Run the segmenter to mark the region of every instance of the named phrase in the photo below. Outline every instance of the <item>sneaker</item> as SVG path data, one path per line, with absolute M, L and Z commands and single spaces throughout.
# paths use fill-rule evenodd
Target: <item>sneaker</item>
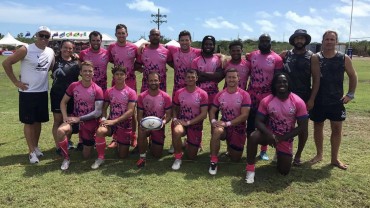
M 174 148 L 172 144 L 171 145 L 168 151 L 169 154 L 173 154 L 174 152 Z
M 44 155 L 38 147 L 36 147 L 34 148 L 34 152 L 35 152 L 37 157 L 41 157 L 44 156 Z
M 175 159 L 174 164 L 173 162 L 172 169 L 175 170 L 179 170 L 181 166 L 182 162 L 182 160 L 180 159 Z
M 67 170 L 68 169 L 70 164 L 70 160 L 64 159 L 61 166 L 61 170 Z
M 131 147 L 134 147 L 134 149 L 137 145 L 137 136 L 135 132 L 134 131 L 131 135 L 131 140 L 130 144 L 131 142 Z
M 141 168 L 145 166 L 146 162 L 146 158 L 140 158 L 137 162 L 136 164 L 138 168 Z
M 267 155 L 266 151 L 261 151 L 259 156 L 261 160 L 263 160 L 268 161 L 269 159 L 268 155 Z
M 68 150 L 70 150 L 74 149 L 74 145 L 73 147 L 74 143 L 72 141 L 68 140 Z
M 56 154 L 62 156 L 63 156 L 61 148 L 57 148 L 56 150 Z
M 104 163 L 104 159 L 98 158 L 98 160 L 97 158 L 93 164 L 92 164 L 91 168 L 93 169 L 97 169 L 101 166 L 100 165 Z
M 251 184 L 254 183 L 255 172 L 253 171 L 247 171 L 247 172 L 246 176 L 245 181 L 247 184 Z
M 35 152 L 36 151 L 32 152 L 29 154 L 29 160 L 31 164 L 39 163 L 39 160 Z
M 209 174 L 214 175 L 218 174 L 217 173 L 217 165 L 218 167 L 217 163 L 211 162 L 210 165 L 209 170 Z
M 77 152 L 78 151 L 82 151 L 83 149 L 83 144 L 82 143 L 78 143 L 76 147 Z
M 118 145 L 116 141 L 114 140 L 112 140 L 110 144 L 109 143 L 108 148 L 116 148 Z

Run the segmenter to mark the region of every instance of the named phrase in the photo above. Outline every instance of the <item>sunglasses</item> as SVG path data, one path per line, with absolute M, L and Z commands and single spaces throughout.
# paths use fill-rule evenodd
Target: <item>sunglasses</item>
M 50 37 L 50 35 L 44 34 L 38 34 L 38 37 L 43 38 L 49 39 Z

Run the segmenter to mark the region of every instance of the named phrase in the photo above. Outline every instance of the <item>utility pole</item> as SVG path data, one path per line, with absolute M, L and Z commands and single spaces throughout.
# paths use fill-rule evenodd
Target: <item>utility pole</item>
M 156 14 L 152 14 L 151 17 L 155 17 L 155 19 L 151 21 L 157 24 L 157 27 L 159 31 L 159 26 L 163 23 L 167 23 L 167 21 L 162 19 L 167 18 L 167 15 L 162 15 L 160 14 L 160 10 L 158 7 L 158 13 Z

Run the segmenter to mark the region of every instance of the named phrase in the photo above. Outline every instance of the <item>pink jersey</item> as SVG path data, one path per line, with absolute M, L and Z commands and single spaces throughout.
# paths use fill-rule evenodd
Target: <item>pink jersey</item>
M 241 88 L 237 88 L 236 92 L 232 93 L 228 92 L 227 88 L 224 89 L 215 96 L 213 103 L 213 106 L 217 107 L 221 112 L 222 116 L 221 120 L 226 121 L 230 121 L 234 119 L 240 115 L 241 113 L 241 109 L 242 107 L 246 107 L 250 108 L 251 104 L 251 100 L 249 94 Z
M 300 97 L 293 93 L 290 93 L 289 97 L 283 101 L 272 95 L 272 94 L 264 98 L 261 102 L 258 108 L 258 112 L 257 113 L 269 118 L 267 126 L 273 133 L 279 135 L 283 135 L 289 132 L 294 128 L 295 128 L 295 124 L 297 119 L 308 118 L 308 114 L 307 112 L 305 103 Z
M 172 107 L 171 99 L 169 95 L 165 92 L 161 90 L 160 89 L 158 95 L 154 96 L 149 95 L 149 90 L 147 90 L 143 92 L 138 96 L 137 108 L 144 111 L 143 116 L 144 117 L 151 116 L 155 116 L 161 118 L 163 118 L 165 114 L 166 113 L 164 112 Z
M 123 46 L 118 45 L 117 42 L 110 45 L 109 44 L 108 50 L 110 58 L 110 60 L 114 65 L 119 66 L 117 65 L 123 66 L 127 68 L 127 73 L 126 84 L 134 82 L 136 82 L 136 78 L 134 66 L 135 60 L 136 59 L 138 55 L 137 50 L 138 47 L 134 44 L 130 42 L 125 42 L 127 43 Z M 129 86 L 129 87 L 133 89 L 133 86 Z
M 196 87 L 196 88 L 193 92 L 189 92 L 186 88 L 182 88 L 175 92 L 173 103 L 178 106 L 179 106 L 180 110 L 179 111 L 179 115 L 177 115 L 178 118 L 187 121 L 192 119 L 198 116 L 201 112 L 201 107 L 206 106 L 208 106 L 208 95 L 205 91 L 198 87 Z
M 256 50 L 251 53 L 249 57 L 251 65 L 250 82 L 247 90 L 251 97 L 252 101 L 252 107 L 257 109 L 260 101 L 265 97 L 271 93 L 271 84 L 274 73 L 278 70 L 283 69 L 283 60 L 279 55 L 272 51 L 268 54 L 261 54 L 259 50 Z
M 208 73 L 212 73 L 216 72 L 216 69 L 221 68 L 221 62 L 220 58 L 216 55 L 211 56 L 213 57 L 208 58 L 202 57 L 204 56 L 199 56 L 193 60 L 191 67 L 191 68 L 199 71 Z M 218 91 L 218 83 L 214 81 L 204 81 L 206 82 L 199 83 L 199 87 L 201 88 L 207 92 L 209 96 L 215 95 Z
M 87 88 L 83 86 L 81 81 L 77 81 L 79 82 L 74 82 L 70 85 L 69 86 L 66 91 L 66 95 L 70 97 L 73 97 L 74 103 L 74 109 L 73 116 L 75 116 L 79 117 L 87 114 L 94 111 L 95 109 L 95 101 L 99 101 L 99 100 L 103 101 L 103 92 L 101 88 L 96 84 L 94 82 L 88 87 Z
M 225 67 L 225 73 L 228 69 L 232 69 L 233 68 L 237 70 L 240 79 L 239 80 L 239 87 L 242 89 L 246 90 L 248 80 L 250 73 L 250 66 L 251 68 L 250 62 L 242 58 L 239 64 L 234 64 L 231 60 L 227 62 Z M 225 85 L 226 87 L 226 82 Z
M 191 47 L 189 52 L 183 53 L 185 52 L 182 52 L 180 47 L 172 46 L 167 46 L 168 50 L 169 50 L 173 60 L 174 68 L 174 84 L 173 93 L 174 93 L 181 88 L 185 87 L 186 85 L 185 83 L 186 71 L 191 68 L 192 61 L 201 54 L 201 50 L 196 48 Z
M 130 102 L 134 102 L 134 104 L 137 100 L 137 95 L 135 91 L 126 85 L 123 89 L 119 90 L 115 87 L 112 87 L 107 90 L 104 94 L 104 101 L 109 103 L 110 105 L 110 109 L 109 118 L 110 120 L 115 119 L 123 115 L 128 109 L 128 105 Z M 117 125 L 126 129 L 131 128 L 132 122 L 131 123 L 132 117 L 128 119 L 127 119 L 121 123 Z
M 109 56 L 108 51 L 102 48 L 97 52 L 94 52 L 91 48 L 87 48 L 87 49 L 81 51 L 79 57 L 81 62 L 85 61 L 89 61 L 93 63 L 94 67 L 94 74 L 93 81 L 98 85 L 104 90 L 108 89 L 107 88 L 107 66 L 109 62 Z
M 142 85 L 141 92 L 143 92 L 148 89 L 148 76 L 150 72 L 154 71 L 158 73 L 159 73 L 161 82 L 160 85 L 160 89 L 164 91 L 166 91 L 166 63 L 172 60 L 168 49 L 159 44 L 159 48 L 153 49 L 149 48 L 149 46 L 144 48 L 142 54 L 138 56 L 137 62 L 143 64 L 144 66 L 143 76 L 142 81 Z

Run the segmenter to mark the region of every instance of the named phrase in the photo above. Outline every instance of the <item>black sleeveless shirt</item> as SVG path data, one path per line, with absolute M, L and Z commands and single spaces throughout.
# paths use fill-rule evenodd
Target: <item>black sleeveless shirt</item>
M 60 93 L 64 94 L 69 85 L 73 82 L 79 81 L 78 80 L 79 74 L 79 66 L 77 60 L 75 60 L 67 61 L 60 57 L 58 57 L 55 62 L 54 67 L 52 71 L 53 75 L 53 81 L 51 91 L 55 92 L 56 93 Z

